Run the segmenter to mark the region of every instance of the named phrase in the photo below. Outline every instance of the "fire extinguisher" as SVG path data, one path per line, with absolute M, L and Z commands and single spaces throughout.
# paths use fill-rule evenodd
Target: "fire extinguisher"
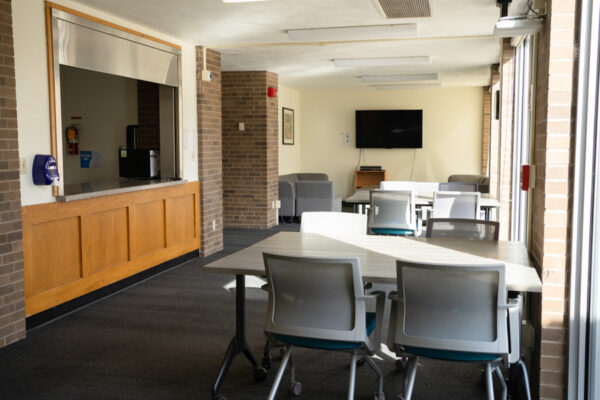
M 72 125 L 72 126 L 66 128 L 66 134 L 69 151 L 70 156 L 71 155 L 77 155 L 79 151 L 78 149 L 79 137 L 78 129 L 77 129 L 76 125 Z

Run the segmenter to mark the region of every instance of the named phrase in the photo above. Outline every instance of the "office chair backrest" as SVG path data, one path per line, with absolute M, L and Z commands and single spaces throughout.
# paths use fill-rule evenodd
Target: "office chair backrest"
M 415 182 L 407 181 L 381 181 L 380 184 L 380 190 L 414 190 Z
M 490 240 L 497 241 L 499 236 L 499 222 L 473 219 L 445 218 L 432 218 L 427 221 L 427 226 L 426 237 L 431 238 L 458 238 L 472 240 Z
M 397 260 L 397 273 L 398 297 L 404 301 L 396 307 L 397 314 L 394 319 L 396 325 L 394 342 L 402 345 L 447 350 L 499 354 L 508 354 L 507 330 L 506 326 L 507 316 L 506 309 L 502 307 L 506 302 L 505 269 L 504 264 L 480 265 L 445 265 L 409 262 L 404 260 Z
M 364 295 L 358 258 L 344 258 L 338 259 L 306 257 L 295 257 L 263 253 L 269 289 L 269 302 L 265 327 L 265 332 L 278 334 L 331 340 L 362 341 L 366 339 L 364 302 L 356 300 L 356 297 Z
M 415 203 L 414 191 L 410 190 L 393 190 L 378 191 L 370 191 L 370 208 L 368 224 L 369 228 L 409 229 L 415 229 L 416 224 Z
M 361 214 L 338 212 L 303 212 L 301 219 L 300 233 L 315 233 L 323 235 L 344 235 L 359 236 L 366 235 L 367 229 L 367 215 Z
M 438 188 L 439 191 L 448 191 L 469 192 L 477 192 L 479 191 L 477 183 L 461 182 L 440 182 Z
M 432 218 L 450 218 L 473 219 L 478 219 L 480 211 L 480 192 L 442 192 L 438 191 L 433 193 L 433 209 Z

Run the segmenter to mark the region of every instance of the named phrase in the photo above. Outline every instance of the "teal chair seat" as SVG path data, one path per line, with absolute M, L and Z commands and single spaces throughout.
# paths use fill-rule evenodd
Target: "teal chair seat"
M 286 335 L 274 334 L 275 338 L 279 341 L 284 343 L 302 347 L 306 347 L 316 349 L 339 350 L 348 350 L 360 348 L 360 343 L 340 341 L 315 339 L 296 336 L 290 336 Z M 369 336 L 375 328 L 376 317 L 376 313 L 370 312 L 366 312 L 366 328 L 367 336 Z
M 477 353 L 458 351 L 454 351 L 433 349 L 416 347 L 403 346 L 404 351 L 416 355 L 430 358 L 454 361 L 483 362 L 493 361 L 501 357 L 496 354 Z
M 414 236 L 414 230 L 410 229 L 404 229 L 384 228 L 371 228 L 372 233 L 387 235 L 397 235 Z

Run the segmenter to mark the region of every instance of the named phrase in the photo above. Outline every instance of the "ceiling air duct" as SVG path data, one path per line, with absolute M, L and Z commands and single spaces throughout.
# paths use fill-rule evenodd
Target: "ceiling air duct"
M 374 5 L 383 17 L 388 18 L 412 18 L 431 17 L 431 8 L 428 0 L 373 0 Z

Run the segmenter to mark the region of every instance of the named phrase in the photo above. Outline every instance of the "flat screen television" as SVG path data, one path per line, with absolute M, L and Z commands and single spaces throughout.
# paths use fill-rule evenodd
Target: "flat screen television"
M 422 148 L 422 110 L 356 110 L 356 148 Z

